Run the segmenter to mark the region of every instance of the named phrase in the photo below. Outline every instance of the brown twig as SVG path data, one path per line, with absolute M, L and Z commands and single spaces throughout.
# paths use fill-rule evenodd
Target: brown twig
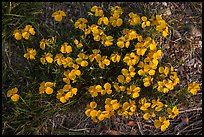
M 187 126 L 181 130 L 177 132 L 179 133 L 175 134 L 178 135 L 186 129 L 189 128 L 189 127 L 194 125 L 200 122 L 202 123 L 202 120 L 198 120 L 200 121 L 197 121 Z
M 202 110 L 202 107 L 198 107 L 200 108 L 191 109 L 180 111 L 179 112 L 180 114 L 183 113 L 194 111 L 197 111 Z

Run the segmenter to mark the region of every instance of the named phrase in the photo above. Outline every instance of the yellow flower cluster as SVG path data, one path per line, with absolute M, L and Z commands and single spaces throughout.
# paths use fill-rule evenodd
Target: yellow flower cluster
M 156 25 L 156 30 L 160 32 L 162 32 L 162 36 L 165 37 L 168 35 L 168 24 L 164 21 L 166 20 L 162 20 L 164 19 L 160 16 L 162 15 L 157 15 L 155 16 L 153 15 L 150 20 L 151 22 L 152 20 L 151 24 L 154 25 Z
M 165 79 L 161 81 L 157 81 L 157 86 L 155 84 L 155 88 L 157 87 L 157 89 L 159 92 L 168 93 L 169 91 L 174 89 L 174 88 L 180 81 L 178 77 L 176 72 L 175 72 L 173 67 L 171 65 L 171 69 L 169 70 L 170 69 L 166 66 L 164 67 L 160 67 L 159 69 L 160 77 L 166 78 L 168 79 Z M 169 78 L 167 78 L 168 76 Z
M 35 35 L 35 32 L 34 28 L 30 25 L 26 25 L 24 29 L 19 29 L 14 31 L 13 34 L 15 39 L 17 40 L 21 40 L 22 38 L 22 37 L 27 40 L 29 39 L 30 35 Z
M 69 70 L 65 71 L 64 74 L 65 78 L 63 78 L 63 81 L 68 84 L 70 83 L 70 79 L 71 81 L 72 79 L 73 83 L 76 82 L 76 76 L 80 76 L 81 75 L 81 71 L 77 69 L 72 69 L 71 71 Z
M 155 127 L 164 131 L 169 127 L 170 123 L 167 117 L 174 119 L 179 113 L 177 106 L 169 107 L 163 101 L 162 94 L 171 92 L 180 81 L 174 68 L 165 64 L 159 63 L 163 53 L 160 48 L 151 36 L 147 35 L 143 35 L 140 33 L 147 31 L 151 33 L 153 29 L 162 33 L 163 37 L 168 36 L 168 24 L 164 21 L 160 15 L 154 15 L 149 19 L 145 16 L 141 16 L 131 11 L 126 19 L 121 7 L 117 6 L 112 7 L 109 15 L 106 16 L 102 8 L 98 6 L 93 6 L 88 14 L 97 19 L 92 20 L 81 18 L 77 19 L 73 24 L 79 33 L 79 37 L 67 39 L 65 43 L 64 39 L 57 43 L 56 36 L 49 39 L 43 38 L 39 41 L 39 47 L 41 55 L 39 62 L 55 71 L 63 79 L 56 79 L 57 86 L 55 82 L 47 82 L 43 81 L 40 85 L 39 90 L 39 94 L 49 94 L 56 93 L 56 98 L 62 103 L 67 103 L 73 97 L 85 90 L 89 93 L 87 94 L 92 97 L 94 101 L 88 103 L 84 113 L 95 122 L 103 121 L 106 118 L 110 118 L 116 114 L 125 117 L 132 116 L 136 111 L 141 112 L 145 120 L 153 119 Z M 14 32 L 15 39 L 19 40 L 23 38 L 28 39 L 30 34 L 34 36 L 35 32 L 31 25 L 27 25 L 24 30 L 18 30 Z M 28 60 L 34 60 L 37 52 L 36 49 L 28 48 L 24 56 Z M 55 20 L 59 22 L 66 16 L 65 12 L 58 10 L 51 15 Z M 18 89 L 15 88 L 8 91 L 7 95 L 14 101 L 18 101 L 19 97 L 17 93 Z M 188 91 L 195 95 L 200 88 L 198 84 L 194 82 L 188 86 Z M 98 98 L 102 99 L 99 106 Z M 139 29 L 143 29 L 146 31 L 139 31 Z M 62 81 L 63 87 L 60 86 Z M 55 88 L 57 92 L 53 92 Z M 91 81 L 93 76 L 94 81 Z M 83 87 L 84 84 L 88 87 Z
M 115 26 L 120 27 L 123 23 L 123 21 L 120 17 L 120 16 L 123 12 L 121 7 L 117 6 L 113 7 L 111 10 L 110 23 L 113 27 L 117 27 Z
M 93 101 L 91 102 L 89 102 L 91 103 L 86 105 L 88 106 L 84 109 L 86 110 L 85 113 L 88 117 L 92 117 L 91 118 L 94 122 L 98 122 L 98 120 L 101 121 L 105 119 L 105 118 L 109 118 L 114 115 L 114 111 L 118 109 L 119 109 L 120 104 L 118 102 L 116 99 L 113 100 L 109 98 L 106 98 L 105 103 L 105 109 L 104 111 L 98 110 L 96 110 L 97 104 L 97 103 Z
M 129 22 L 131 26 L 138 25 L 136 24 L 140 23 L 141 20 L 139 15 L 138 15 L 135 13 L 131 12 L 127 15 L 129 15 L 128 23 Z
M 67 84 L 65 85 L 64 86 L 62 89 L 58 90 L 56 98 L 58 99 L 63 103 L 65 103 L 71 98 L 75 95 L 77 94 L 77 88 L 70 87 L 72 86 L 69 84 Z
M 7 97 L 10 97 L 13 102 L 17 102 L 18 101 L 20 96 L 17 94 L 18 90 L 18 88 L 14 87 L 16 88 L 13 88 L 7 92 Z

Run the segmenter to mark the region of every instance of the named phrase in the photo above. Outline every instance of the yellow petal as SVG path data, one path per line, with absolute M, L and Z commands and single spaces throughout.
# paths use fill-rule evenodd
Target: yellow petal
M 161 126 L 161 131 L 164 131 L 168 128 L 164 125 Z
M 76 70 L 75 73 L 78 77 L 79 76 L 81 75 L 81 71 L 80 70 Z
M 77 88 L 74 88 L 71 90 L 72 94 L 76 95 L 77 91 Z
M 84 67 L 88 66 L 88 62 L 86 61 L 82 61 L 81 64 L 82 67 Z
M 93 101 L 90 103 L 90 107 L 92 108 L 96 108 L 97 107 L 97 103 Z
M 67 53 L 71 53 L 72 51 L 72 47 L 70 46 L 66 46 L 66 51 Z
M 58 15 L 60 14 L 54 16 L 55 21 L 61 22 L 62 20 L 62 15 Z
M 46 59 L 48 63 L 52 63 L 53 61 L 54 60 L 50 57 L 46 57 Z
M 14 94 L 11 98 L 12 101 L 17 102 L 19 99 L 19 95 L 18 94 Z
M 155 120 L 154 122 L 154 126 L 157 128 L 159 128 L 161 126 L 161 122 L 159 120 Z
M 96 117 L 98 113 L 98 111 L 94 110 L 93 109 L 90 113 L 91 118 L 92 117 Z
M 119 103 L 116 103 L 112 105 L 113 109 L 113 110 L 117 110 L 119 107 Z
M 145 113 L 143 116 L 144 119 L 147 120 L 149 119 L 150 115 L 149 113 Z
M 60 97 L 60 100 L 62 103 L 66 103 L 66 101 L 65 97 Z
M 111 89 L 111 84 L 109 83 L 105 83 L 104 86 L 105 90 L 107 90 Z
M 49 87 L 47 87 L 45 91 L 47 94 L 52 94 L 53 93 L 53 89 Z
M 73 97 L 73 94 L 71 92 L 67 92 L 65 95 L 65 99 L 68 100 L 69 100 L 69 98 Z

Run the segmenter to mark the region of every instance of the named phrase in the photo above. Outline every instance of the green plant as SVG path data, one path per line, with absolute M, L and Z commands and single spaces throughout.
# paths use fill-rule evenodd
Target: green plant
M 39 93 L 41 97 L 56 102 L 55 97 L 62 103 L 68 103 L 73 99 L 77 99 L 77 96 L 85 95 L 85 97 L 92 99 L 85 110 L 85 114 L 95 122 L 102 121 L 106 118 L 110 118 L 115 114 L 127 117 L 132 116 L 135 111 L 140 112 L 145 120 L 152 119 L 156 128 L 161 128 L 162 132 L 166 130 L 170 124 L 169 119 L 174 118 L 179 114 L 176 101 L 172 104 L 168 95 L 180 81 L 172 65 L 164 62 L 160 62 L 162 51 L 153 38 L 157 38 L 161 36 L 167 37 L 168 33 L 168 26 L 164 19 L 159 15 L 153 15 L 149 18 L 144 15 L 139 16 L 135 13 L 131 12 L 127 15 L 123 14 L 123 10 L 118 6 L 112 7 L 109 12 L 104 12 L 102 8 L 94 5 L 88 13 L 88 18 L 80 18 L 74 21 L 72 20 L 68 23 L 73 23 L 73 29 L 70 33 L 70 37 L 65 38 L 66 32 L 62 29 L 56 31 L 47 28 L 52 37 L 47 37 L 46 33 L 40 33 L 40 27 L 37 29 L 31 24 L 19 27 L 19 30 L 13 32 L 14 38 L 23 46 L 25 52 L 24 57 L 28 60 L 30 68 L 33 72 L 30 76 L 37 81 L 34 85 L 35 94 Z M 52 14 L 58 25 L 63 25 L 63 20 L 66 16 L 66 13 L 60 10 Z M 199 90 L 200 86 L 195 83 L 195 86 L 190 85 L 190 92 L 195 93 Z M 16 97 L 11 100 L 18 101 L 19 98 Z M 21 97 L 20 98 L 23 102 L 27 101 Z M 28 86 L 25 90 L 28 90 L 32 87 Z

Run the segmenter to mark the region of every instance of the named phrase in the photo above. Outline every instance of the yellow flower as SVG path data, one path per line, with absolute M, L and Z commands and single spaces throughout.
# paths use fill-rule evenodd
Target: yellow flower
M 11 100 L 15 102 L 17 102 L 19 99 L 19 95 L 17 94 L 13 94 L 15 95 L 11 96 Z
M 40 42 L 40 48 L 43 50 L 45 50 L 45 46 L 47 42 L 47 40 L 43 38 Z
M 24 29 L 24 31 L 25 31 L 32 35 L 35 35 L 35 31 L 33 27 L 30 25 L 26 25 Z
M 93 85 L 95 86 L 90 86 L 88 89 L 88 90 L 90 93 L 92 97 L 94 97 L 98 96 L 98 92 L 102 93 L 100 92 L 102 92 L 102 87 L 99 85 Z
M 151 105 L 151 103 L 145 103 L 139 108 L 144 111 L 148 109 Z
M 33 29 L 31 25 L 26 25 L 24 29 L 22 31 L 22 37 L 27 40 L 28 39 L 29 39 L 30 34 L 33 35 L 35 35 L 35 32 L 34 27 Z
M 82 48 L 83 46 L 83 44 L 82 43 L 78 43 L 80 42 L 76 39 L 75 38 L 74 42 L 77 47 L 78 48 Z
M 136 85 L 130 85 L 130 88 L 127 88 L 127 93 L 128 95 L 132 95 L 133 98 L 135 98 L 139 97 L 139 93 L 141 90 L 141 88 L 140 87 L 136 87 Z
M 16 87 L 12 89 L 7 92 L 7 97 L 10 97 L 18 92 L 18 87 L 17 89 Z
M 149 75 L 153 76 L 153 74 L 154 76 L 156 71 L 152 69 L 149 71 Z
M 109 20 L 110 20 L 110 24 L 114 27 L 118 26 L 119 27 L 123 24 L 123 20 L 117 16 L 116 17 L 112 16 L 111 16 Z
M 146 111 L 151 105 L 151 103 L 147 103 L 147 102 L 146 98 L 141 98 L 139 101 L 139 102 L 142 106 L 140 108 L 141 110 Z
M 44 53 L 44 54 L 40 59 L 41 63 L 44 64 L 45 64 L 47 60 L 48 63 L 52 63 L 53 61 L 52 55 L 53 56 L 51 53 Z
M 67 101 L 63 95 L 61 98 L 60 96 L 60 102 L 64 103 L 68 102 Z
M 69 46 L 67 42 L 64 42 L 61 46 L 60 52 L 61 51 L 63 53 L 71 53 L 72 51 L 72 47 L 70 45 Z
M 97 6 L 93 6 L 91 9 L 91 11 L 95 13 L 94 15 L 97 16 L 103 16 L 103 12 L 102 8 Z
M 153 54 L 153 58 L 155 59 L 159 59 L 161 57 L 162 53 L 162 52 L 163 51 L 159 50 L 157 52 Z
M 113 45 L 113 40 L 114 40 L 112 36 L 105 36 L 103 37 L 102 38 L 102 42 L 101 42 L 106 48 L 106 46 L 110 46 Z
M 139 42 L 135 45 L 135 49 L 138 56 L 139 55 L 143 56 L 147 50 L 147 49 L 144 45 L 144 44 Z
M 47 82 L 43 81 L 40 85 L 39 90 L 39 94 L 44 94 L 44 93 L 48 94 L 52 94 L 53 92 L 52 86 L 53 87 L 55 87 L 55 83 L 51 82 Z
M 118 82 L 120 83 L 124 83 L 125 81 L 125 79 L 123 75 L 119 75 L 117 78 Z
M 166 117 L 159 117 L 159 120 L 155 120 L 154 123 L 154 125 L 156 128 L 160 128 L 161 126 L 161 131 L 165 131 L 169 126 L 170 124 L 169 120 L 166 120 Z
M 19 92 L 18 91 L 18 87 L 17 89 L 16 87 L 12 89 L 7 92 L 7 97 L 11 97 L 11 99 L 13 102 L 17 102 L 19 99 L 19 95 L 15 93 Z
M 159 112 L 160 111 L 162 110 L 163 106 L 164 106 L 162 102 L 160 102 L 160 99 L 156 99 L 158 100 L 152 100 L 152 103 L 151 108 L 155 108 L 155 110 Z
M 170 118 L 174 119 L 179 113 L 179 109 L 178 111 L 177 106 L 175 106 L 171 109 L 172 108 L 167 108 L 167 113 L 169 114 L 169 118 Z
M 99 113 L 95 110 L 93 110 L 97 107 L 97 103 L 94 101 L 92 101 L 92 103 L 91 101 L 89 105 L 88 103 L 86 109 L 85 114 L 89 117 L 93 117 L 97 116 L 97 113 Z
M 28 52 L 24 54 L 24 56 L 27 60 L 31 59 L 29 60 L 34 60 L 36 55 L 36 50 L 32 48 L 28 48 L 27 51 Z
M 122 8 L 118 6 L 115 6 L 111 8 L 111 15 L 116 15 L 114 14 L 121 15 L 123 13 Z
M 131 12 L 128 14 L 130 18 L 129 17 L 128 22 L 131 23 L 129 24 L 133 26 L 138 24 L 140 21 L 140 16 L 137 16 L 139 15 L 132 13 L 134 12 Z
M 199 84 L 198 84 L 195 82 L 194 82 L 192 83 L 188 86 L 188 92 L 192 93 L 194 95 L 198 94 L 197 93 L 198 90 L 199 92 L 200 88 Z
M 89 57 L 90 62 L 92 62 L 95 60 L 93 59 L 97 59 L 97 55 L 98 56 L 101 54 L 97 54 L 101 51 L 99 49 L 96 49 L 92 50 L 93 54 L 89 55 Z
M 118 109 L 120 105 L 117 101 L 116 98 L 115 100 L 111 100 L 110 104 L 111 104 L 113 110 L 117 110 Z
M 139 62 L 140 58 L 139 56 L 135 55 L 135 53 L 131 52 L 132 53 L 127 53 L 123 59 L 123 63 L 124 62 L 129 66 L 134 66 L 135 65 Z
M 157 31 L 162 32 L 162 36 L 165 37 L 168 35 L 168 28 L 167 24 L 164 20 L 160 20 L 159 23 L 159 24 L 156 28 Z
M 150 86 L 153 79 L 154 78 L 152 78 L 149 76 L 145 78 L 144 77 L 143 82 L 145 87 L 146 87 Z
M 142 22 L 143 20 L 142 27 L 143 28 L 147 27 L 145 26 L 150 26 L 150 21 L 147 21 L 147 17 L 143 16 L 141 18 Z
M 52 94 L 53 93 L 53 89 L 49 87 L 47 87 L 45 91 L 47 94 Z
M 60 54 L 56 54 L 54 60 L 55 61 L 56 61 L 58 65 L 62 65 L 62 61 L 64 58 L 63 54 L 59 53 Z
M 103 96 L 105 93 L 110 94 L 112 93 L 111 86 L 111 84 L 107 82 L 107 83 L 104 84 L 104 89 L 106 90 L 102 90 L 101 93 Z
M 60 10 L 56 11 L 52 14 L 52 17 L 54 17 L 55 21 L 61 22 L 62 20 L 63 15 L 65 18 L 66 15 L 64 11 Z
M 77 28 L 78 28 L 82 30 L 85 30 L 86 26 L 86 24 L 88 21 L 84 18 L 79 18 L 75 23 L 74 25 L 76 29 Z
M 22 38 L 22 32 L 21 34 L 22 30 L 15 30 L 13 33 L 15 39 L 17 40 L 21 40 Z
M 147 120 L 150 118 L 151 114 L 149 113 L 145 113 L 143 116 L 144 119 Z
M 109 23 L 109 21 L 107 17 L 101 16 L 103 17 L 99 18 L 97 24 L 100 25 L 103 23 L 103 24 L 108 25 Z
M 118 53 L 115 53 L 111 54 L 110 58 L 112 62 L 115 62 L 113 63 L 118 62 L 119 62 L 121 57 Z

